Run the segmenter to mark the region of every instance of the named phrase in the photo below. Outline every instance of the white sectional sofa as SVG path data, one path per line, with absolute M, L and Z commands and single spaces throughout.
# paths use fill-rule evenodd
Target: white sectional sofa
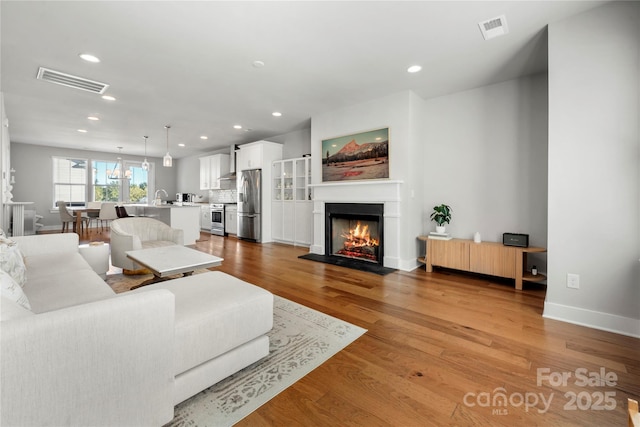
M 78 252 L 78 237 L 75 233 L 12 237 L 22 253 L 26 267 L 26 283 L 22 286 L 30 310 L 3 294 L 1 298 L 0 344 L 1 392 L 0 426 L 66 425 L 161 426 L 173 419 L 173 406 L 267 355 L 269 344 L 266 334 L 273 326 L 273 295 L 267 291 L 221 272 L 210 272 L 162 282 L 117 295 L 90 267 Z

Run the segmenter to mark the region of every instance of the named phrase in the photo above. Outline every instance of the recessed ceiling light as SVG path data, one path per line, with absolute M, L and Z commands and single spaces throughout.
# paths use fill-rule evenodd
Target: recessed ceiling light
M 242 126 L 240 125 L 234 125 L 233 128 L 236 129 L 242 129 Z
M 252 63 L 253 67 L 257 68 L 261 68 L 265 66 L 265 63 L 263 61 L 257 60 Z
M 185 144 L 183 143 L 179 143 L 178 146 L 181 147 L 185 147 Z
M 414 66 L 410 66 L 407 70 L 407 72 L 412 73 L 416 73 L 420 71 L 421 71 L 422 67 L 419 65 L 412 65 Z
M 93 121 L 99 121 L 100 119 L 98 117 L 94 116 L 88 116 L 87 119 Z
M 82 133 L 86 133 L 89 132 L 85 129 L 77 129 L 78 132 Z
M 275 111 L 277 112 L 273 112 L 272 115 L 272 116 L 277 117 L 281 117 L 282 115 L 282 113 Z
M 102 98 L 109 101 L 115 101 L 116 99 L 115 97 L 107 95 L 103 95 Z
M 247 128 L 243 130 L 246 132 L 249 132 L 253 130 L 251 128 Z
M 80 54 L 79 57 L 88 62 L 97 63 L 101 62 L 100 61 L 100 59 L 93 55 L 89 54 Z
M 200 139 L 205 140 L 209 139 L 207 138 L 209 137 L 202 135 L 204 136 L 200 136 Z

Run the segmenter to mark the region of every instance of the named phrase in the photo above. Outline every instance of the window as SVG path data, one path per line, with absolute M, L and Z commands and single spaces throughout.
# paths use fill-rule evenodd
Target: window
M 53 157 L 53 206 L 55 209 L 57 201 L 64 201 L 69 205 L 84 205 L 86 201 L 87 191 L 87 181 L 88 177 L 87 172 L 88 159 L 73 159 L 57 157 Z
M 150 165 L 150 170 L 146 171 L 142 169 L 141 162 L 129 161 L 104 161 L 96 160 L 92 162 L 92 201 L 99 201 L 125 202 L 141 203 L 147 203 L 150 189 L 148 184 L 152 173 L 153 164 Z
M 147 203 L 149 198 L 148 197 L 149 186 L 148 185 L 148 178 L 150 171 L 144 171 L 140 162 L 125 162 L 125 166 L 131 175 L 128 188 L 129 191 L 128 198 L 132 203 Z
M 120 201 L 121 187 L 121 180 L 109 178 L 114 176 L 114 170 L 115 162 L 99 161 L 93 161 L 92 164 L 93 175 L 92 180 L 93 185 L 92 192 L 92 201 L 105 201 L 116 202 Z

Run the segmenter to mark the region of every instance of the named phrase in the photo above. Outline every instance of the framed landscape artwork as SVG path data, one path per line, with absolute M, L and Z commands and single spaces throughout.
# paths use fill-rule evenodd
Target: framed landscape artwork
M 322 145 L 322 182 L 352 180 L 380 179 L 389 178 L 389 158 L 388 154 L 389 140 L 389 127 L 365 132 L 323 140 Z

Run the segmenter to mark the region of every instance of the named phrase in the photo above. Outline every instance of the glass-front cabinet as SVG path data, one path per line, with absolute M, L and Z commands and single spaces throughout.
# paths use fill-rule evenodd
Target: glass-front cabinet
M 309 246 L 311 242 L 312 209 L 311 178 L 311 157 L 298 158 L 274 161 L 272 165 L 272 231 L 274 240 L 297 245 Z

